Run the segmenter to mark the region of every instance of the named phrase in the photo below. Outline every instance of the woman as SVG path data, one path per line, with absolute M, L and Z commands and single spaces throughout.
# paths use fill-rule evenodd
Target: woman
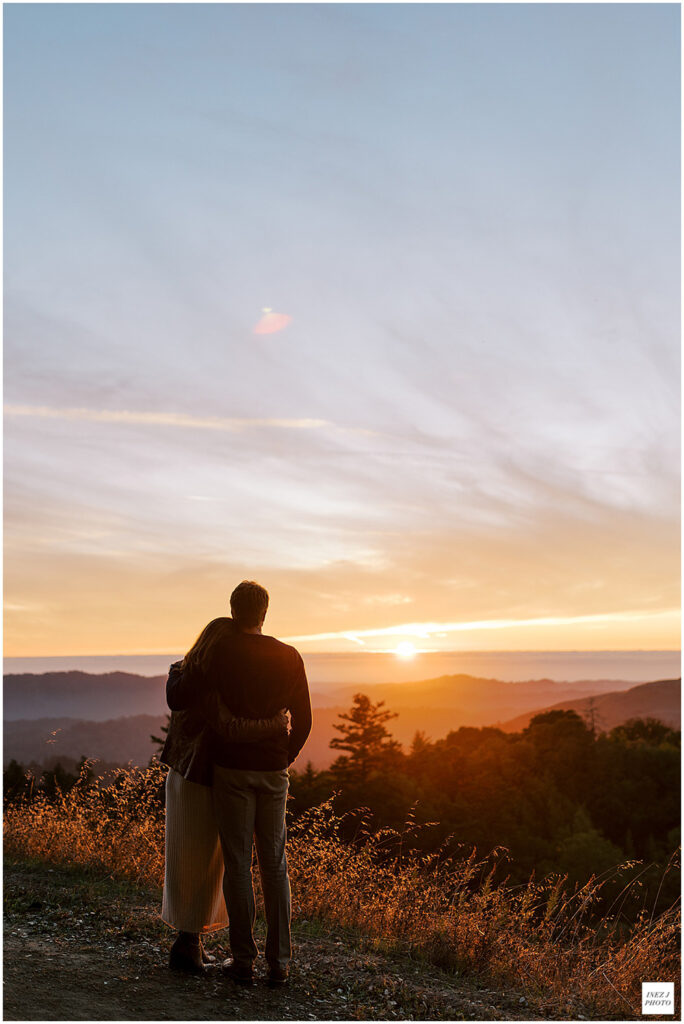
M 200 935 L 227 926 L 228 920 L 222 886 L 224 867 L 222 851 L 213 812 L 211 791 L 212 769 L 209 732 L 211 728 L 224 738 L 245 743 L 287 732 L 287 716 L 283 710 L 270 719 L 244 719 L 235 717 L 213 691 L 208 691 L 203 682 L 203 672 L 216 645 L 234 631 L 232 619 L 223 617 L 213 620 L 206 626 L 182 661 L 171 665 L 166 687 L 167 701 L 171 708 L 186 704 L 188 694 L 192 694 L 193 710 L 173 710 L 165 744 L 160 759 L 170 767 L 166 781 L 166 818 L 165 875 L 161 917 L 179 933 L 171 949 L 169 967 L 199 974 L 213 959 L 203 949 Z

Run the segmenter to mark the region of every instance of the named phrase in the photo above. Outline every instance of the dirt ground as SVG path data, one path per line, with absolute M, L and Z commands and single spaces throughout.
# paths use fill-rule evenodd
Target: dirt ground
M 166 965 L 172 932 L 158 920 L 158 895 L 129 883 L 94 877 L 74 869 L 4 862 L 5 904 L 4 1019 L 41 1021 L 116 1020 L 431 1020 L 501 1020 L 568 1019 L 540 1003 L 533 1007 L 518 993 L 489 990 L 411 959 L 384 955 L 367 943 L 325 932 L 304 921 L 293 927 L 295 954 L 288 988 L 271 991 L 264 982 L 264 964 L 258 965 L 259 979 L 251 989 L 237 986 L 216 966 L 200 978 L 173 974 Z M 226 931 L 205 943 L 221 959 L 228 956 Z M 263 930 L 256 941 L 262 946 Z

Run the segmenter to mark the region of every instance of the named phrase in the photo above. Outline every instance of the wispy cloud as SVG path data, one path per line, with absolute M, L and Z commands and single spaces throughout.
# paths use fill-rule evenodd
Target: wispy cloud
M 336 426 L 325 419 L 293 418 L 248 418 L 204 417 L 178 413 L 133 411 L 127 410 L 100 410 L 84 408 L 64 408 L 47 406 L 9 405 L 5 407 L 5 415 L 11 417 L 23 417 L 129 424 L 147 426 L 162 426 L 231 432 L 239 432 L 253 428 L 273 428 L 303 430 L 319 429 Z
M 489 630 L 546 626 L 573 626 L 583 624 L 608 624 L 676 616 L 679 614 L 676 608 L 654 611 L 629 611 L 587 615 L 565 616 L 552 616 L 521 619 L 496 619 L 446 623 L 430 622 L 414 622 L 373 629 L 365 629 L 292 636 L 284 638 L 287 642 L 302 642 L 343 639 L 363 644 L 363 638 L 390 636 L 409 636 L 427 638 L 433 635 L 482 630 Z
M 400 19 L 391 7 L 211 5 L 197 15 L 191 5 L 100 5 L 75 25 L 70 6 L 55 4 L 39 12 L 16 3 L 8 13 L 6 267 L 6 594 L 9 602 L 43 608 L 12 612 L 6 639 L 16 653 L 183 647 L 224 602 L 235 581 L 257 576 L 273 593 L 271 627 L 277 636 L 306 633 L 310 648 L 396 647 L 400 640 L 447 646 L 643 646 L 676 643 L 675 616 L 625 618 L 630 609 L 672 609 L 679 600 L 678 238 L 673 215 L 680 194 L 677 11 L 672 5 L 632 5 L 628 19 L 616 5 L 558 5 L 551 25 L 543 5 L 518 5 L 503 25 L 496 5 L 403 5 Z M 569 117 L 552 117 L 559 65 L 568 86 Z M 519 63 L 527 69 L 519 90 L 508 87 Z M 548 36 L 558 59 L 550 63 L 540 41 Z M 454 39 L 473 59 L 453 61 Z M 611 147 L 600 144 L 610 123 Z

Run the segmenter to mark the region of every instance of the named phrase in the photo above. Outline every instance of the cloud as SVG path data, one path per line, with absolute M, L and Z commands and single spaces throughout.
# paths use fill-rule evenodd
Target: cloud
M 641 622 L 645 619 L 671 618 L 679 614 L 678 609 L 661 609 L 656 611 L 635 611 L 569 616 L 551 616 L 523 619 L 504 619 L 441 623 L 431 622 L 406 623 L 382 628 L 353 630 L 285 637 L 285 642 L 315 642 L 325 640 L 345 639 L 360 643 L 362 637 L 408 636 L 427 638 L 433 635 L 443 635 L 448 633 L 545 626 L 570 626 L 592 624 L 618 624 L 632 621 Z
M 153 412 L 143 412 L 124 410 L 99 410 L 84 408 L 63 408 L 46 406 L 8 405 L 5 409 L 5 415 L 12 417 L 25 417 L 128 424 L 148 426 L 164 426 L 232 432 L 238 432 L 253 428 L 268 428 L 309 430 L 335 426 L 324 419 L 250 418 L 203 417 L 179 413 Z

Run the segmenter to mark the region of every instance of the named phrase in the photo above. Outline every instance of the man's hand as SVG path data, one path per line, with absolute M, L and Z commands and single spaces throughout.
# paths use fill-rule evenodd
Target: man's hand
M 287 735 L 289 720 L 286 710 L 282 709 L 270 718 L 254 719 L 239 717 L 233 714 L 227 706 L 217 694 L 212 693 L 210 706 L 210 723 L 212 727 L 223 739 L 233 742 L 247 743 Z

